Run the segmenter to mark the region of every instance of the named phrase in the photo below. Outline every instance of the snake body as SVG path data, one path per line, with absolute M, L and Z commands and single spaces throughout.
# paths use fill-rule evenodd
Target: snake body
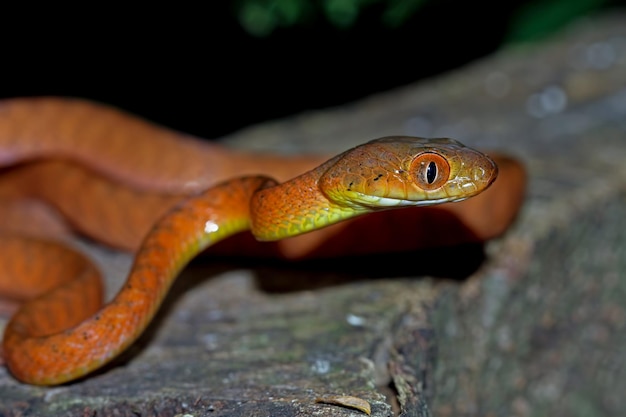
M 67 216 L 77 207 L 66 206 L 46 187 L 37 184 L 54 173 L 76 191 L 81 189 L 83 178 L 92 170 L 108 175 L 95 181 L 103 199 L 115 195 L 117 205 L 150 203 L 147 207 L 154 208 L 147 235 L 126 245 L 130 249 L 139 248 L 126 282 L 116 297 L 102 308 L 98 307 L 102 294 L 96 271 L 78 254 L 45 241 L 34 244 L 24 237 L 6 237 L 0 241 L 0 262 L 6 270 L 0 280 L 0 291 L 12 291 L 14 281 L 27 281 L 29 289 L 13 291 L 14 298 L 36 297 L 21 306 L 6 327 L 2 346 L 5 363 L 17 379 L 31 384 L 50 385 L 66 382 L 85 375 L 112 360 L 137 339 L 151 320 L 178 273 L 195 255 L 224 238 L 249 229 L 258 240 L 273 241 L 317 230 L 363 214 L 406 206 L 425 206 L 463 200 L 481 193 L 492 184 L 498 173 L 497 166 L 490 158 L 453 140 L 393 137 L 374 140 L 347 151 L 294 178 L 284 182 L 258 175 L 235 175 L 232 170 L 263 172 L 260 165 L 276 163 L 262 157 L 251 168 L 237 167 L 244 155 L 232 152 L 235 168 L 226 163 L 222 148 L 206 148 L 189 139 L 181 139 L 178 134 L 132 119 L 115 111 L 82 102 L 67 102 L 56 98 L 10 102 L 0 105 L 0 161 L 6 165 L 44 158 L 30 166 L 17 166 L 5 174 L 13 179 L 0 185 L 0 199 L 23 195 L 25 186 L 15 187 L 10 184 L 31 184 L 28 192 L 51 202 Z M 162 170 L 157 163 L 146 163 L 135 154 L 120 159 L 112 151 L 122 147 L 123 140 L 112 139 L 111 150 L 97 155 L 76 138 L 76 125 L 47 120 L 52 129 L 36 129 L 42 124 L 24 122 L 24 118 L 33 118 L 33 108 L 38 106 L 37 117 L 45 119 L 61 109 L 65 114 L 75 112 L 82 121 L 98 116 L 105 120 L 98 132 L 96 127 L 81 127 L 83 137 L 101 136 L 142 138 L 149 132 L 160 146 L 179 148 Z M 84 218 L 73 223 L 78 229 L 93 236 L 104 233 L 97 227 L 90 231 L 92 218 Z M 73 140 L 51 145 L 46 136 L 64 134 Z M 109 130 L 120 119 L 128 123 L 127 134 Z M 61 257 L 74 268 L 71 272 L 54 270 Z M 42 259 L 24 272 L 24 252 L 31 259 Z M 95 218 L 115 221 L 115 215 L 95 212 Z M 290 175 L 291 163 L 285 163 L 277 176 Z M 65 159 L 77 160 L 89 168 L 66 165 Z M 216 167 L 194 162 L 206 156 Z M 133 165 L 143 165 L 143 175 L 135 175 Z M 310 165 L 313 160 L 296 159 L 295 164 Z M 146 190 L 156 190 L 165 193 L 156 197 Z M 190 192 L 196 195 L 183 199 L 182 194 Z M 217 183 L 205 179 L 211 176 L 221 181 Z M 43 287 L 40 282 L 45 278 L 51 281 Z M 168 166 L 183 173 L 168 172 Z M 134 187 L 125 188 L 119 184 L 130 184 Z M 54 154 L 58 160 L 47 160 Z

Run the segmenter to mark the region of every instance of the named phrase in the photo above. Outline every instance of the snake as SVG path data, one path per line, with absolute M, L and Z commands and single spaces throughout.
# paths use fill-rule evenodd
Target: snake
M 49 238 L 7 231 L 0 234 L 0 293 L 14 300 L 25 300 L 6 325 L 2 342 L 2 357 L 11 374 L 21 382 L 37 385 L 57 385 L 81 378 L 113 360 L 134 343 L 150 323 L 176 277 L 196 255 L 219 242 L 248 230 L 258 241 L 277 241 L 334 228 L 364 214 L 387 213 L 396 208 L 440 206 L 450 213 L 469 216 L 468 227 L 479 241 L 499 234 L 512 222 L 523 193 L 523 170 L 517 161 L 498 154 L 494 159 L 455 140 L 396 136 L 373 139 L 324 161 L 321 156 L 285 156 L 251 154 L 200 141 L 191 136 L 156 125 L 112 108 L 78 99 L 54 98 L 29 98 L 0 101 L 0 166 L 5 166 L 0 176 L 0 202 L 18 201 L 16 213 L 39 214 L 39 219 L 55 215 L 31 205 L 33 198 L 47 202 L 69 222 L 72 229 L 106 244 L 135 252 L 134 262 L 122 288 L 113 299 L 102 307 L 102 286 L 98 271 L 82 254 Z M 493 184 L 505 174 L 499 193 L 478 201 Z M 33 219 L 35 232 L 46 228 Z M 456 205 L 444 204 L 468 200 Z M 463 205 L 475 200 L 475 205 Z

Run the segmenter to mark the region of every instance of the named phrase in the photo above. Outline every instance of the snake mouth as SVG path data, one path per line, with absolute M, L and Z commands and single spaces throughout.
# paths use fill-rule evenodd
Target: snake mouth
M 408 207 L 412 206 L 417 207 L 424 206 L 428 206 L 445 203 L 462 201 L 470 197 L 470 194 L 463 197 L 447 196 L 446 197 L 415 200 L 397 198 L 376 196 L 360 193 L 356 193 L 350 201 L 358 202 L 361 206 L 379 210 L 403 207 Z

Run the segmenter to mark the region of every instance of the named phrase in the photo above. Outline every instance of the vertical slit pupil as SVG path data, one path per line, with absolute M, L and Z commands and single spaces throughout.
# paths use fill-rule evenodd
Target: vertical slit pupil
M 437 167 L 435 163 L 431 161 L 428 165 L 428 166 L 426 170 L 426 177 L 428 184 L 432 184 L 435 180 L 437 175 Z

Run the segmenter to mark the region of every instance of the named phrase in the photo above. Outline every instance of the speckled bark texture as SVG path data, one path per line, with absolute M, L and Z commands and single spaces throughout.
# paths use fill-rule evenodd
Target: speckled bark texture
M 310 150 L 337 151 L 375 137 L 390 135 L 451 136 L 477 148 L 504 150 L 525 160 L 530 178 L 527 201 L 513 230 L 483 249 L 472 247 L 361 261 L 365 266 L 350 272 L 354 259 L 296 265 L 202 259 L 188 268 L 147 335 L 121 361 L 82 381 L 56 388 L 39 388 L 21 385 L 0 369 L 0 416 L 359 416 L 357 411 L 314 401 L 326 395 L 350 395 L 369 400 L 373 416 L 391 416 L 399 405 L 403 416 L 621 416 L 626 388 L 626 100 L 626 15 L 611 15 L 582 21 L 544 44 L 508 49 L 446 76 L 370 98 L 354 104 L 247 129 L 226 140 L 235 146 L 290 151 Z M 129 265 L 129 257 L 91 246 L 90 252 L 109 276 L 111 292 L 118 288 Z M 451 275 L 449 265 L 480 261 L 484 263 Z M 425 270 L 418 265 L 427 262 L 442 267 Z

